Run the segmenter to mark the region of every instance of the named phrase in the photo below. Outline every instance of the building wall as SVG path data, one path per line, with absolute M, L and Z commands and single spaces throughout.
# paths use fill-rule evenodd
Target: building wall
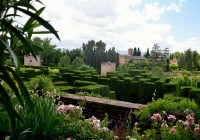
M 125 64 L 126 60 L 125 62 L 125 56 L 119 56 L 119 64 Z
M 107 72 L 117 71 L 116 70 L 116 63 L 106 62 L 102 63 L 101 64 L 101 74 L 107 74 Z
M 39 55 L 36 55 L 37 60 L 31 55 L 25 55 L 24 58 L 24 65 L 33 66 L 41 66 L 41 62 L 40 57 Z
M 133 50 L 134 49 L 130 48 L 128 50 L 128 56 L 132 56 L 133 54 Z

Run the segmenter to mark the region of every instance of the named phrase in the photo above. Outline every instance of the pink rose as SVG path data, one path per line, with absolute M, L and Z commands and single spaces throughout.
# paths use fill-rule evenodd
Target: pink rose
M 151 118 L 153 120 L 160 120 L 158 121 L 162 120 L 162 118 L 160 114 L 158 113 L 154 114 L 153 114 Z
M 169 133 L 172 134 L 176 132 L 176 128 L 172 127 L 174 128 L 170 128 Z
M 167 117 L 168 119 L 169 120 L 175 121 L 176 119 L 177 118 L 173 115 L 170 115 Z

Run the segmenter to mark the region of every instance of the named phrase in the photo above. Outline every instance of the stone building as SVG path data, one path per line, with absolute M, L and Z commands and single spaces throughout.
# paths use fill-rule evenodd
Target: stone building
M 101 62 L 101 74 L 107 74 L 107 72 L 117 71 L 116 70 L 116 63 L 107 62 L 103 62 L 102 64 Z
M 129 61 L 133 62 L 137 62 L 146 61 L 146 58 L 141 56 L 135 56 L 131 55 L 133 54 L 133 50 L 134 49 L 130 48 L 128 50 L 128 55 L 119 55 L 119 63 L 121 64 L 125 64 L 127 62 L 131 62 Z
M 41 66 L 41 60 L 39 55 L 36 55 L 37 61 L 34 57 L 34 55 L 33 57 L 30 53 L 30 55 L 24 55 L 24 65 L 33 66 Z

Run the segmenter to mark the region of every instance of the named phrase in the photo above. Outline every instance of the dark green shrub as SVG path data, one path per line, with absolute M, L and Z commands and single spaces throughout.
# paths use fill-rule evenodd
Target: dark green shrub
M 124 80 L 116 80 L 115 85 L 116 98 L 117 100 L 121 100 L 126 101 L 127 96 L 126 98 L 126 96 L 128 88 L 127 90 Z
M 87 72 L 86 71 L 78 70 L 71 70 L 70 72 L 74 73 L 77 77 L 78 76 L 81 74 L 87 74 Z
M 182 86 L 181 89 L 181 93 L 182 97 L 189 97 L 190 90 L 193 88 L 190 86 Z
M 156 81 L 155 84 L 156 93 L 155 91 L 156 96 L 155 94 L 155 100 L 157 100 L 159 98 L 163 98 L 164 94 L 164 88 L 165 90 L 164 85 L 166 84 L 162 81 Z
M 109 81 L 108 79 L 110 90 L 116 91 L 116 81 L 120 79 L 117 77 L 111 77 Z
M 151 82 L 155 82 L 159 80 L 161 78 L 157 77 L 153 76 L 155 77 L 151 77 Z
M 73 85 L 74 78 L 73 80 L 74 73 L 63 73 L 62 77 L 63 81 L 68 82 L 69 85 Z
M 72 69 L 69 68 L 60 68 L 60 73 L 67 73 Z
M 153 101 L 152 100 L 152 99 L 154 95 L 153 95 L 155 92 L 155 83 L 151 82 L 146 82 L 146 87 L 145 85 L 146 90 L 145 97 L 144 95 L 145 100 L 145 104 Z
M 141 73 L 140 76 L 142 76 L 144 78 L 150 78 L 151 76 L 151 74 L 149 73 Z
M 197 88 L 200 88 L 200 81 L 197 81 Z
M 56 86 L 67 86 L 69 84 L 67 82 L 61 81 L 57 81 L 52 83 Z
M 61 80 L 60 76 L 55 74 L 51 74 L 50 76 L 53 82 L 56 81 L 60 81 Z
M 200 107 L 200 89 L 198 89 L 194 88 L 190 90 L 189 93 L 189 97 L 192 101 L 193 99 Z
M 92 77 L 90 76 L 86 77 L 83 77 L 82 80 L 85 81 L 92 81 Z
M 77 92 L 77 88 L 72 86 L 58 86 L 56 87 L 60 90 L 59 91 L 67 93 L 75 94 Z
M 138 96 L 139 88 L 138 81 L 131 81 L 130 84 L 129 94 L 130 96 L 130 101 L 134 103 L 139 103 L 139 98 L 138 100 L 139 97 Z
M 130 76 L 134 77 L 141 74 L 141 73 L 145 73 L 146 71 L 143 70 L 131 69 L 129 71 Z
M 115 91 L 110 91 L 109 96 L 110 99 L 116 99 L 116 96 Z
M 102 95 L 100 96 L 104 97 L 109 97 L 109 94 L 110 90 L 108 85 L 90 85 L 88 86 L 80 87 L 79 90 L 82 91 L 90 93 Z
M 99 78 L 98 80 L 98 84 L 106 85 L 110 84 L 108 83 L 109 79 L 110 78 Z
M 94 82 L 98 82 L 99 77 L 100 78 L 104 78 L 106 76 L 98 75 L 92 75 L 92 81 Z
M 143 76 L 138 75 L 133 78 L 137 81 L 143 78 Z
M 79 80 L 75 80 L 74 85 L 76 87 L 81 87 L 89 85 L 94 85 L 98 83 L 94 82 L 86 81 Z

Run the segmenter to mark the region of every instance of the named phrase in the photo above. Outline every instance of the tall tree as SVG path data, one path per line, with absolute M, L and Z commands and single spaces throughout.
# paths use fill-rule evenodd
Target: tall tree
M 67 55 L 62 56 L 58 64 L 59 67 L 62 67 L 71 68 L 71 61 L 70 57 L 66 54 Z
M 186 68 L 185 61 L 186 63 L 185 58 L 185 54 L 184 53 L 180 53 L 177 61 L 178 64 L 180 69 L 182 69 Z
M 199 68 L 199 55 L 197 51 L 193 51 L 193 56 L 192 60 L 193 64 L 193 69 L 195 70 L 199 70 L 200 66 Z
M 144 55 L 144 57 L 149 58 L 150 54 L 149 52 L 149 48 L 147 48 L 147 51 Z
M 192 53 L 191 49 L 189 49 L 185 51 L 185 59 L 186 69 L 189 70 L 193 70 L 193 64 L 192 57 Z
M 41 48 L 44 50 L 40 52 L 40 55 L 42 60 L 42 64 L 46 66 L 50 65 L 50 63 L 54 63 L 54 58 L 55 57 L 51 56 L 55 51 L 56 45 L 52 45 L 51 42 L 51 38 L 45 38 L 42 43 Z
M 137 56 L 141 56 L 141 52 L 139 47 L 138 46 Z
M 84 60 L 80 57 L 76 57 L 74 61 L 72 63 L 72 68 L 76 70 L 81 66 L 84 64 Z
M 137 49 L 138 48 L 134 47 L 133 54 L 133 56 L 137 56 L 137 52 L 138 54 L 137 50 Z

